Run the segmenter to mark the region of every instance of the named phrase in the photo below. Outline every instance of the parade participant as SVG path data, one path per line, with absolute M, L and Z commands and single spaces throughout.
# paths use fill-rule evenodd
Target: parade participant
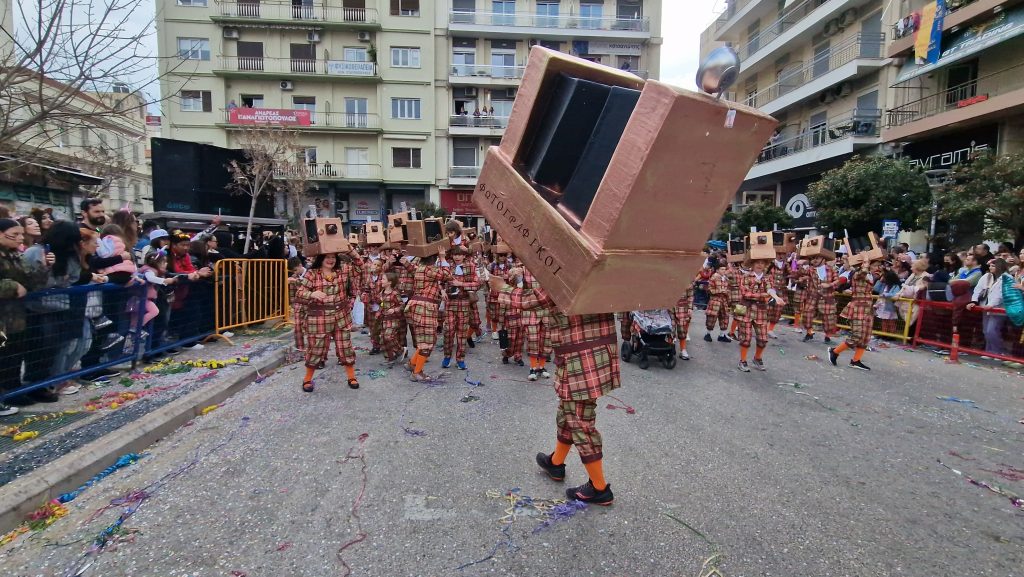
M 813 323 L 817 312 L 821 314 L 826 344 L 831 342 L 831 336 L 837 333 L 837 310 L 835 298 L 835 288 L 838 283 L 838 278 L 834 268 L 829 265 L 822 256 L 815 256 L 810 259 L 811 267 L 803 270 L 804 289 L 802 311 L 803 327 L 805 331 L 804 342 L 813 340 L 814 332 Z
M 789 265 L 787 272 L 788 286 L 792 292 L 792 308 L 794 316 L 790 323 L 794 327 L 794 332 L 798 333 L 803 332 L 802 323 L 802 319 L 803 295 L 805 290 L 804 283 L 804 278 L 801 273 L 805 268 L 809 266 L 806 260 L 799 259 L 796 253 L 792 253 L 790 257 Z
M 470 314 L 469 331 L 467 335 L 467 345 L 471 348 L 475 348 L 475 342 L 483 336 L 479 305 L 479 290 L 486 285 L 489 277 L 486 268 L 483 264 L 483 258 L 480 252 L 480 244 L 473 242 L 474 236 L 470 233 L 468 236 L 471 242 L 471 253 L 468 259 L 469 265 L 473 267 L 476 272 L 480 285 L 478 289 L 469 293 L 470 307 Z
M 771 288 L 775 290 L 779 298 L 771 301 L 769 305 L 768 314 L 768 337 L 776 340 L 778 336 L 775 332 L 775 328 L 782 316 L 783 308 L 786 303 L 784 296 L 788 282 L 786 268 L 786 261 L 779 257 L 785 255 L 777 255 L 776 259 L 772 261 L 767 271 L 770 279 Z
M 313 376 L 316 369 L 323 366 L 326 359 L 330 340 L 334 339 L 339 363 L 346 368 L 349 388 L 357 389 L 359 385 L 354 372 L 356 357 L 352 346 L 350 333 L 352 326 L 351 310 L 352 300 L 359 289 L 357 272 L 351 263 L 342 264 L 339 254 L 330 253 L 317 255 L 311 268 L 297 281 L 296 298 L 305 305 L 304 332 L 306 336 L 305 357 L 306 372 L 302 385 L 303 391 L 312 393 L 314 389 Z M 349 252 L 356 266 L 361 264 L 358 255 L 353 251 Z
M 502 350 L 502 364 L 508 364 L 510 358 L 520 367 L 524 366 L 523 355 L 525 332 L 522 322 L 523 310 L 516 307 L 515 303 L 510 302 L 509 304 L 498 304 L 502 317 L 502 324 L 506 333 L 507 347 Z M 506 278 L 509 285 L 515 288 L 523 288 L 522 268 L 509 270 Z
M 737 305 L 742 303 L 741 289 L 740 284 L 741 280 L 746 273 L 742 264 L 730 264 L 727 273 L 727 277 L 729 313 L 733 316 L 729 328 L 728 337 L 732 340 L 737 340 L 737 330 L 739 321 L 735 312 Z
M 408 366 L 412 373 L 412 381 L 427 381 L 431 378 L 422 371 L 435 345 L 440 318 L 440 307 L 443 283 L 451 280 L 451 269 L 445 258 L 445 251 L 441 250 L 438 255 L 424 258 L 417 264 L 405 261 L 404 266 L 413 274 L 411 295 L 404 310 L 406 320 L 412 330 L 416 350 Z
M 445 233 L 450 242 L 450 246 L 453 248 L 456 246 L 464 247 L 467 243 L 463 233 L 462 226 L 460 222 L 456 220 L 449 220 L 445 225 Z
M 559 402 L 556 418 L 556 448 L 551 454 L 537 453 L 536 461 L 552 480 L 563 481 L 565 477 L 565 459 L 574 444 L 590 479 L 583 485 L 565 490 L 567 498 L 595 505 L 612 505 L 614 498 L 610 484 L 606 482 L 603 469 L 602 437 L 596 426 L 597 399 L 620 387 L 620 371 L 616 343 L 615 315 L 610 313 L 567 316 L 561 312 L 543 289 L 527 282 L 522 289 L 507 285 L 502 290 L 502 301 L 524 311 L 542 308 L 550 311 L 552 332 L 558 345 L 554 350 L 557 366 L 556 370 L 555 389 Z
M 381 328 L 378 316 L 380 299 L 380 289 L 379 285 L 382 273 L 383 263 L 378 254 L 375 258 L 372 254 L 363 264 L 361 271 L 361 292 L 360 299 L 364 306 L 364 325 L 368 328 L 371 346 L 370 355 L 376 355 L 381 353 Z M 377 247 L 371 247 L 373 251 Z
M 717 340 L 726 343 L 732 342 L 726 334 L 729 316 L 729 293 L 727 273 L 727 268 L 725 264 L 721 264 L 709 281 L 708 290 L 710 296 L 706 312 L 706 332 L 704 340 L 712 343 L 711 333 L 717 319 L 720 332 Z
M 413 258 L 404 256 L 402 251 L 394 248 L 389 256 L 390 270 L 398 274 L 399 280 L 396 288 L 402 300 L 404 306 L 412 295 L 413 277 L 413 272 L 405 266 L 407 261 Z M 404 314 L 400 318 L 399 323 L 398 334 L 400 342 L 403 347 L 408 349 L 409 341 L 410 328 Z M 413 340 L 413 347 L 415 347 L 415 340 Z
M 384 348 L 384 353 L 386 361 L 391 364 L 408 355 L 408 349 L 402 346 L 398 331 L 405 330 L 404 316 L 402 310 L 404 306 L 400 294 L 397 289 L 399 278 L 397 273 L 390 271 L 382 274 L 380 288 L 380 308 L 379 315 L 381 326 L 381 338 Z
M 521 322 L 525 329 L 527 353 L 530 359 L 531 369 L 528 377 L 529 381 L 536 381 L 539 377 L 550 378 L 550 374 L 546 369 L 547 356 L 550 352 L 549 327 L 551 319 L 548 308 L 544 306 L 538 306 L 523 311 Z M 524 285 L 535 288 L 539 287 L 539 283 L 527 269 L 523 268 L 523 273 L 522 277 Z
M 443 349 L 444 357 L 441 364 L 442 368 L 449 368 L 454 348 L 456 364 L 460 370 L 466 370 L 465 358 L 466 350 L 466 337 L 470 328 L 470 317 L 472 305 L 469 294 L 481 286 L 474 267 L 465 261 L 469 251 L 457 245 L 451 249 L 451 279 L 446 283 L 447 297 L 444 316 L 444 330 Z
M 685 360 L 691 360 L 686 348 L 689 327 L 692 317 L 692 311 L 694 296 L 694 286 L 697 281 L 696 277 L 693 282 L 686 288 L 674 307 L 673 312 L 676 324 L 676 333 L 679 344 L 679 358 Z
M 768 342 L 768 325 L 769 303 L 777 299 L 777 294 L 766 271 L 768 261 L 756 260 L 752 262 L 751 269 L 741 277 L 741 297 L 742 301 L 736 311 L 739 322 L 740 354 L 739 371 L 750 372 L 747 359 L 752 337 L 756 340 L 756 346 L 753 364 L 757 370 L 764 371 L 763 354 Z
M 305 274 L 306 270 L 302 263 L 302 258 L 296 257 L 288 260 L 287 264 L 289 275 L 287 280 L 289 293 L 290 303 L 293 315 L 293 329 L 296 348 L 297 351 L 303 351 L 305 342 L 303 332 L 303 320 L 305 317 L 305 305 L 297 299 L 298 280 Z
M 850 330 L 845 341 L 834 348 L 828 348 L 829 361 L 833 366 L 837 366 L 837 361 L 840 355 L 848 349 L 854 349 L 854 355 L 850 363 L 851 367 L 863 370 L 871 370 L 861 360 L 870 340 L 873 323 L 873 297 L 874 279 L 880 272 L 880 266 L 874 263 L 870 274 L 867 267 L 862 265 L 853 267 L 850 280 L 851 288 L 851 301 L 844 309 L 843 316 L 849 320 Z
M 486 306 L 486 310 L 488 325 L 488 329 L 492 335 L 492 340 L 499 341 L 499 330 L 501 330 L 501 316 L 498 303 L 498 296 L 496 291 L 489 289 Z M 499 253 L 495 255 L 494 260 L 488 267 L 490 276 L 494 276 L 506 280 L 510 267 L 507 261 L 509 257 L 505 254 Z

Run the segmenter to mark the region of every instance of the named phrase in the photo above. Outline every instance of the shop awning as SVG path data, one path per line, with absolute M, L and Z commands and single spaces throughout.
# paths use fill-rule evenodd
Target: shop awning
M 913 58 L 908 58 L 897 77 L 894 86 L 972 56 L 986 49 L 1024 33 L 1024 5 L 1002 12 L 985 22 L 968 27 L 953 34 L 946 40 L 939 59 L 933 64 L 918 65 Z
M 0 167 L 9 162 L 12 166 L 32 166 L 43 169 L 54 174 L 59 177 L 70 179 L 81 185 L 101 185 L 105 180 L 101 177 L 89 174 L 70 167 L 65 167 L 29 161 L 13 157 L 4 156 L 0 156 Z

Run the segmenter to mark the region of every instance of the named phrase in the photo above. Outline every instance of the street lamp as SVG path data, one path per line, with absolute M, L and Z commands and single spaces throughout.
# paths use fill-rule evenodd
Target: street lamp
M 938 205 L 936 197 L 936 192 L 947 185 L 952 179 L 952 169 L 933 169 L 925 171 L 925 177 L 932 194 L 932 210 L 930 226 L 927 247 L 927 254 L 931 253 L 934 239 L 936 232 Z

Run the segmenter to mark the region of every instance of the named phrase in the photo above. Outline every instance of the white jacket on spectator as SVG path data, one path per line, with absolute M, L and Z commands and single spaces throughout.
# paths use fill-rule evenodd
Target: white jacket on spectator
M 972 302 L 977 302 L 980 306 L 997 308 L 1003 306 L 1003 300 L 1002 293 L 1003 283 L 1001 277 L 996 277 L 991 273 L 987 273 L 981 277 L 975 288 L 972 297 Z

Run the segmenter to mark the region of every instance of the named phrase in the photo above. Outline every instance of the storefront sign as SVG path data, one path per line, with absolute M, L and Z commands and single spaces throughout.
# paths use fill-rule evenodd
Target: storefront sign
M 816 178 L 799 178 L 781 182 L 780 199 L 781 205 L 793 219 L 793 228 L 802 230 L 813 229 L 816 224 L 816 209 L 812 206 L 807 193 L 808 187 Z
M 957 104 L 957 108 L 962 108 L 986 101 L 989 99 L 988 94 L 981 94 L 973 97 L 958 101 Z
M 440 190 L 441 208 L 448 212 L 463 216 L 480 214 L 480 210 L 475 205 L 472 200 L 472 190 Z
M 158 115 L 146 115 L 146 125 L 149 126 L 157 126 L 157 127 L 161 126 L 162 117 Z
M 641 56 L 641 44 L 632 42 L 600 41 L 573 41 L 573 50 L 578 54 L 601 55 L 616 55 Z
M 998 125 L 989 125 L 944 135 L 941 137 L 908 144 L 903 147 L 902 157 L 909 159 L 912 165 L 919 166 L 926 170 L 941 169 L 949 169 L 969 159 L 977 153 L 988 150 L 995 150 L 998 140 Z
M 900 227 L 900 220 L 884 220 L 882 228 L 883 238 L 888 238 L 897 239 Z
M 381 221 L 381 205 L 379 193 L 349 193 L 349 219 L 355 221 L 363 221 L 370 220 Z
M 327 73 L 331 75 L 360 76 L 375 76 L 375 64 L 372 62 L 346 61 L 330 60 L 327 63 Z
M 295 110 L 252 108 L 234 108 L 229 110 L 229 123 L 234 124 L 265 124 L 295 126 L 311 126 L 311 114 L 309 110 Z

